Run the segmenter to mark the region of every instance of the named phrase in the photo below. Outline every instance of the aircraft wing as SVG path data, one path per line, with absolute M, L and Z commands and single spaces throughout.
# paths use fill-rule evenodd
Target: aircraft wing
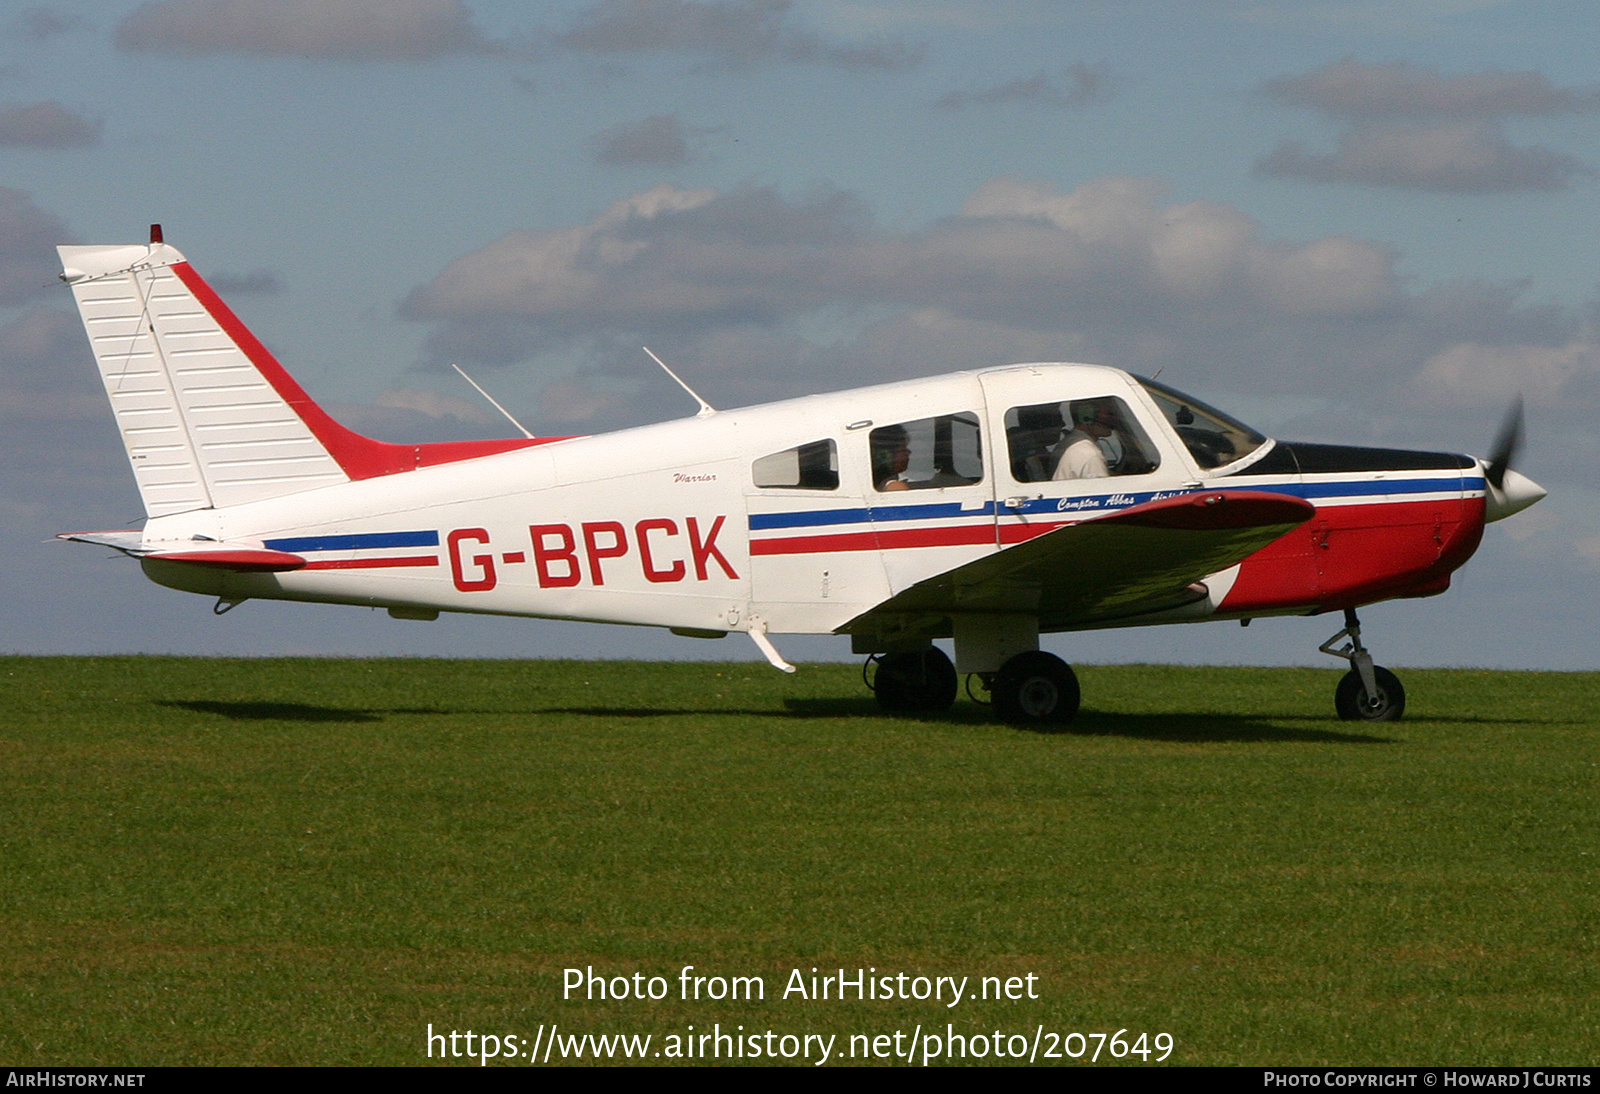
M 1290 496 L 1249 491 L 1213 490 L 1162 499 L 1062 527 L 913 585 L 846 624 L 842 631 L 868 633 L 899 630 L 910 616 L 992 613 L 1038 614 L 1042 631 L 1084 626 L 1177 607 L 1204 597 L 1208 590 L 1196 583 L 1205 576 L 1228 568 L 1309 519 L 1316 510 L 1311 503 Z

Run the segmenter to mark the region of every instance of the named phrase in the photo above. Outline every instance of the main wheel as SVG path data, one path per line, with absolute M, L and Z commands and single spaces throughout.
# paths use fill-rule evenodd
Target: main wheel
M 958 683 L 957 674 L 947 655 L 936 647 L 925 651 L 884 654 L 879 660 L 873 686 L 878 703 L 884 711 L 898 713 L 935 713 L 948 710 L 956 698 Z
M 1031 651 L 1016 655 L 1003 665 L 992 682 L 991 692 L 996 713 L 1007 722 L 1018 725 L 1049 725 L 1066 723 L 1076 715 L 1080 701 L 1079 683 L 1071 667 L 1059 658 L 1043 651 Z
M 1359 672 L 1353 669 L 1342 677 L 1335 691 L 1335 708 L 1342 721 L 1396 721 L 1402 716 L 1405 705 L 1404 689 L 1395 674 L 1383 667 L 1374 666 L 1373 671 L 1377 692 L 1377 696 L 1368 696 Z

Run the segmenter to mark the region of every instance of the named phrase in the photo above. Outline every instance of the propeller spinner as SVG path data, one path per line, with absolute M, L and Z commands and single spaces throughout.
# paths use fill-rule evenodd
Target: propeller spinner
M 1520 395 L 1509 410 L 1496 437 L 1489 460 L 1478 459 L 1486 481 L 1486 522 L 1501 520 L 1523 510 L 1546 496 L 1547 491 L 1525 476 L 1513 470 L 1510 466 L 1521 450 L 1524 428 L 1523 404 Z

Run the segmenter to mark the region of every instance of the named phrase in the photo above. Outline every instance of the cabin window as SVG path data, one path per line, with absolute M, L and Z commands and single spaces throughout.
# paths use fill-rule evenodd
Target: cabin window
M 784 488 L 814 490 L 836 490 L 839 484 L 837 446 L 831 438 L 812 442 L 765 456 L 754 461 L 752 472 L 755 486 L 763 488 Z
M 1010 408 L 1005 417 L 1009 458 L 1013 477 L 1020 483 L 1147 474 L 1159 466 L 1159 453 L 1125 402 L 1114 395 Z
M 874 488 L 884 492 L 971 485 L 982 480 L 983 468 L 980 425 L 976 413 L 965 412 L 899 423 L 874 429 L 869 436 Z
M 1141 377 L 1134 377 L 1143 385 L 1186 446 L 1200 468 L 1208 470 L 1232 463 L 1252 453 L 1267 441 L 1264 436 L 1228 415 L 1176 390 Z

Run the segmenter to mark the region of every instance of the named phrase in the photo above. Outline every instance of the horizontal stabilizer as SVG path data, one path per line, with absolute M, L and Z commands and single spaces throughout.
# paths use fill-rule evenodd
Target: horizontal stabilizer
M 1166 498 L 1062 527 L 916 584 L 847 624 L 842 630 L 865 633 L 895 629 L 889 617 L 920 614 L 994 613 L 1036 615 L 1045 631 L 1087 626 L 1180 606 L 1196 599 L 1194 585 L 1208 575 L 1228 568 L 1312 517 L 1316 508 L 1302 499 L 1262 492 L 1213 490 Z
M 110 547 L 132 557 L 182 563 L 237 572 L 285 572 L 304 568 L 309 561 L 302 556 L 257 545 L 230 543 L 201 539 L 183 542 L 182 547 L 176 547 L 173 541 L 147 543 L 142 532 L 131 530 L 58 534 L 57 539 Z
M 230 548 L 220 544 L 217 550 L 160 551 L 144 555 L 147 559 L 183 563 L 236 572 L 285 572 L 300 569 L 307 565 L 308 560 L 299 555 L 266 549 Z
M 108 547 L 132 555 L 144 554 L 143 533 L 137 530 L 117 530 L 110 531 L 67 533 L 58 534 L 55 538 L 65 541 L 81 542 Z

